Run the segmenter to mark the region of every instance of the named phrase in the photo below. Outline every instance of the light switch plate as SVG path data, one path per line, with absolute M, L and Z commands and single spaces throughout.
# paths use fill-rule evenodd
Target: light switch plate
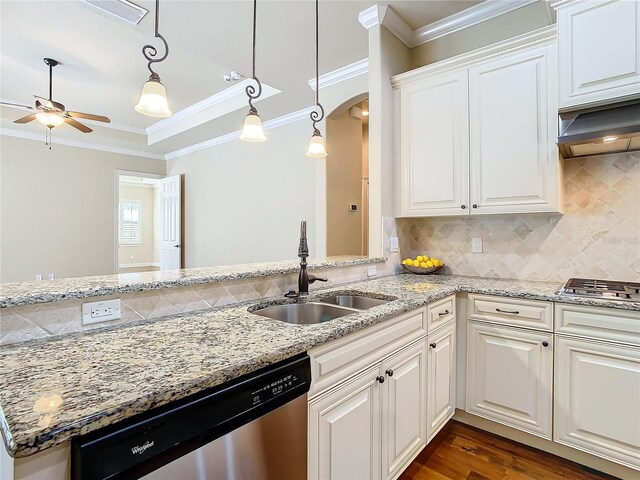
M 483 240 L 480 236 L 480 238 L 472 238 L 471 247 L 472 245 L 472 253 L 476 254 L 480 254 L 483 253 Z
M 367 273 L 369 277 L 378 275 L 377 274 L 377 266 L 375 265 L 370 265 L 368 268 L 368 269 Z
M 399 251 L 398 238 L 397 236 L 393 236 L 391 237 L 390 238 L 390 253 L 396 253 Z
M 82 324 L 84 325 L 102 322 L 121 318 L 121 299 L 113 299 L 98 302 L 84 303 L 82 306 Z

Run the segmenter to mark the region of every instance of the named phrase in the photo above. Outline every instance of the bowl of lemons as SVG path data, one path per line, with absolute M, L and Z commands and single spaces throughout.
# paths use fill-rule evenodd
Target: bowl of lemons
M 414 259 L 409 258 L 402 260 L 402 265 L 404 269 L 412 273 L 419 274 L 429 274 L 435 272 L 444 266 L 445 264 L 437 258 L 419 255 Z

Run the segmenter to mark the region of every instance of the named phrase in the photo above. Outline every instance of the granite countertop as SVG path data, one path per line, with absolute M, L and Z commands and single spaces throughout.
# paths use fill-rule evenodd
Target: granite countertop
M 32 281 L 0 284 L 0 308 L 65 300 L 102 296 L 157 289 L 271 276 L 299 272 L 300 259 L 282 261 L 231 265 L 173 270 L 58 279 L 50 281 Z M 387 259 L 383 257 L 345 256 L 308 259 L 308 270 L 346 267 L 369 264 L 384 263 Z
M 561 285 L 556 283 L 449 276 L 396 275 L 317 291 L 308 298 L 316 299 L 331 292 L 354 291 L 376 296 L 398 297 L 387 304 L 317 325 L 292 325 L 251 314 L 248 310 L 270 302 L 253 302 L 103 329 L 91 332 L 28 342 L 2 348 L 0 355 L 0 427 L 10 455 L 24 457 L 99 428 L 216 385 L 305 351 L 317 346 L 459 291 L 532 299 L 584 304 L 640 311 L 640 302 L 629 302 L 560 297 L 555 293 Z M 285 303 L 292 300 L 277 299 L 270 303 Z

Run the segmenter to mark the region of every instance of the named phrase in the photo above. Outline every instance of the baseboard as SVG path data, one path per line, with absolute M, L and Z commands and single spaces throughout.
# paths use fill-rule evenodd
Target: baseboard
M 515 429 L 469 413 L 463 410 L 457 409 L 453 419 L 465 424 L 529 446 L 566 459 L 595 470 L 626 480 L 638 480 L 640 472 L 630 468 L 573 448 Z
M 143 262 L 141 263 L 135 263 L 121 264 L 120 263 L 119 268 L 131 268 L 150 267 L 158 267 L 158 268 L 162 265 L 158 262 Z

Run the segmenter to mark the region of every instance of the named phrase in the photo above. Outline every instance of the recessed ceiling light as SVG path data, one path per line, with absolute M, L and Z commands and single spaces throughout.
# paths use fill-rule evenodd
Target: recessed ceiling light
M 603 142 L 606 143 L 610 143 L 618 139 L 618 137 L 616 136 L 606 136 L 603 138 Z
M 133 24 L 138 24 L 149 11 L 127 0 L 84 0 L 85 3 L 119 18 Z

